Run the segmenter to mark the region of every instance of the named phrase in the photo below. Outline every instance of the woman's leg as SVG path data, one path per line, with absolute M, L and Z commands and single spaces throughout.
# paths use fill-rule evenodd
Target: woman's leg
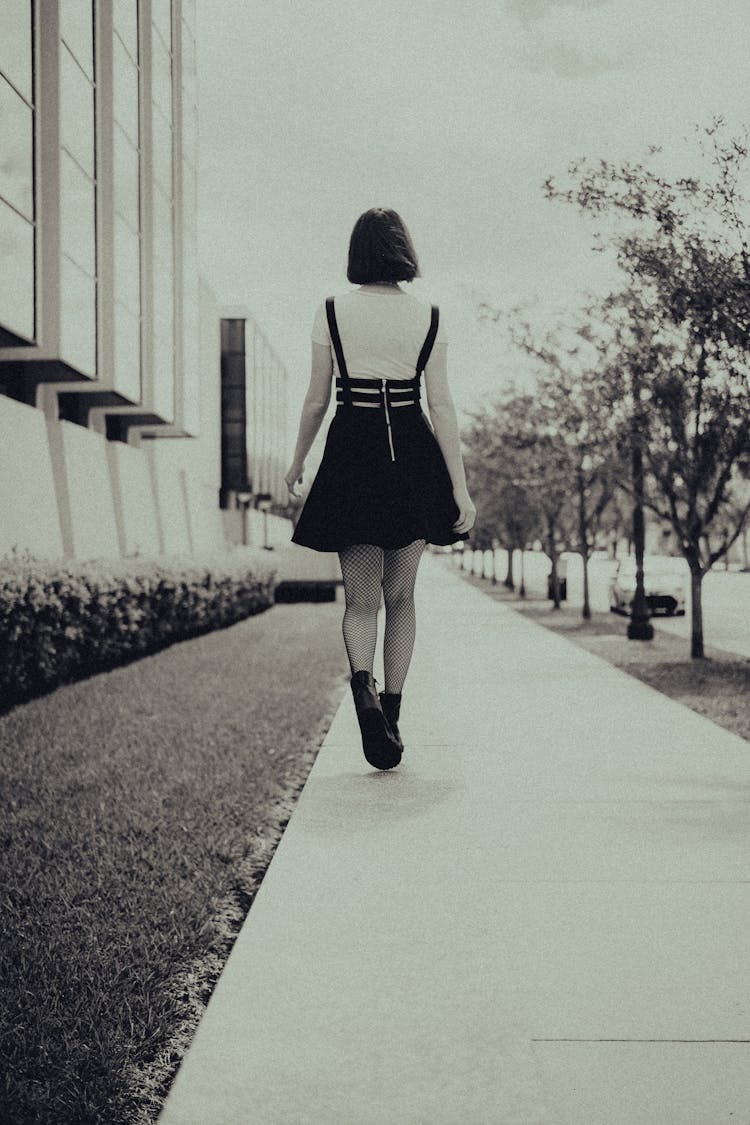
M 372 674 L 377 637 L 377 617 L 381 600 L 383 569 L 383 548 L 369 544 L 354 545 L 339 553 L 345 596 L 345 610 L 342 626 L 342 630 L 352 675 L 360 671 L 366 671 Z
M 383 591 L 386 613 L 384 643 L 384 689 L 386 693 L 400 694 L 411 662 L 416 630 L 414 591 L 418 567 L 426 545 L 425 540 L 419 539 L 403 548 L 383 551 Z

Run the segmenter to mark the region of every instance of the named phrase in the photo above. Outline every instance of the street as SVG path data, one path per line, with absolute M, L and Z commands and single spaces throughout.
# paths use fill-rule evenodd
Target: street
M 704 639 L 707 645 L 750 658 L 750 573 L 717 569 L 708 573 L 703 582 Z M 608 612 L 609 608 L 609 583 L 616 565 L 611 559 L 593 558 L 589 564 L 590 599 L 592 611 Z M 525 581 L 529 594 L 545 596 L 549 561 L 545 553 L 525 552 Z M 567 569 L 567 601 L 569 606 L 580 606 L 582 602 L 582 565 L 578 554 L 566 555 Z M 685 616 L 673 618 L 658 616 L 653 619 L 655 628 L 667 630 L 690 641 L 690 599 L 688 582 L 688 598 Z M 507 553 L 499 548 L 496 553 L 498 581 L 505 576 Z M 520 556 L 516 552 L 514 576 L 517 587 L 520 580 Z M 478 551 L 473 567 L 476 574 L 480 572 L 481 564 Z
M 703 580 L 703 597 L 704 637 L 706 644 L 750 658 L 750 574 L 723 570 L 710 571 Z M 593 559 L 589 565 L 591 609 L 607 612 L 609 607 L 608 588 L 614 565 L 610 560 Z M 661 616 L 653 618 L 654 626 L 685 638 L 687 644 L 690 636 L 690 600 L 688 587 L 688 599 L 685 616 L 672 618 Z M 579 556 L 571 556 L 568 566 L 568 600 L 570 605 L 580 605 L 582 601 L 582 571 Z

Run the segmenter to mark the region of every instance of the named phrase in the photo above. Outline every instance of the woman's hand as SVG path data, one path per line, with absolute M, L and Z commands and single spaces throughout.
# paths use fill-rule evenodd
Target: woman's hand
M 465 488 L 453 489 L 454 499 L 459 509 L 459 517 L 454 523 L 453 527 L 454 531 L 462 534 L 470 531 L 474 525 L 476 517 L 476 508 L 471 500 L 467 490 Z
M 300 487 L 302 483 L 304 470 L 304 463 L 301 465 L 292 465 L 287 472 L 284 478 L 290 495 L 294 498 L 300 498 L 302 494 Z

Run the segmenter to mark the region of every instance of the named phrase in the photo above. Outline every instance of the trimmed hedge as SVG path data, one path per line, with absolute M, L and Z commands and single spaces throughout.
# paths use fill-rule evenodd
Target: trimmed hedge
M 202 557 L 178 555 L 87 560 L 48 560 L 17 552 L 0 560 L 0 710 L 64 683 L 121 664 L 180 640 L 232 624 L 273 606 L 277 576 L 265 553 L 251 548 L 237 548 L 229 552 Z
M 280 604 L 285 604 L 303 602 L 310 602 L 319 603 L 336 601 L 337 591 L 337 584 L 333 582 L 293 580 L 295 581 L 281 581 L 275 589 L 275 603 Z

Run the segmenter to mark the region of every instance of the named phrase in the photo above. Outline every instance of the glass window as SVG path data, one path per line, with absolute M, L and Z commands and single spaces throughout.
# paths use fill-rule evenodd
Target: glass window
M 187 239 L 184 245 L 182 297 L 182 307 L 181 314 L 183 337 L 186 342 L 186 352 L 194 352 L 197 347 L 196 341 L 198 332 L 199 316 L 198 268 L 197 251 L 197 239 Z
M 198 126 L 198 112 L 197 107 L 186 102 L 183 107 L 183 155 L 193 166 L 197 166 Z
M 182 195 L 184 221 L 186 228 L 190 229 L 197 222 L 197 177 L 195 168 L 185 161 L 183 161 Z
M 2 35 L 0 35 L 0 70 L 17 89 L 29 102 L 33 102 L 32 83 L 32 3 L 28 0 L 2 0 Z
M 94 185 L 67 153 L 62 150 L 61 157 L 60 203 L 61 223 L 61 250 L 92 276 L 96 276 L 95 210 Z
M 34 227 L 0 199 L 0 258 L 5 276 L 13 278 L 13 285 L 0 284 L 0 323 L 6 329 L 29 339 L 34 339 Z
M 196 77 L 196 46 L 194 37 L 187 28 L 183 28 L 182 41 L 182 79 L 187 91 L 194 95 L 194 89 Z
M 140 348 L 140 327 L 139 318 L 128 311 L 120 304 L 116 302 L 114 312 L 114 385 L 116 389 L 136 403 L 141 401 Z
M 171 337 L 165 334 L 157 333 L 154 346 L 154 403 L 156 411 L 167 420 L 172 420 L 174 411 L 174 351 Z
M 94 177 L 94 106 L 93 89 L 89 81 L 80 70 L 67 48 L 62 46 L 60 64 L 61 99 L 61 142 L 88 173 Z
M 61 262 L 61 356 L 76 369 L 93 377 L 96 373 L 96 332 L 95 308 L 96 282 L 64 255 Z
M 134 62 L 138 62 L 138 23 L 137 0 L 115 0 L 113 11 L 113 19 L 114 27 Z
M 171 51 L 172 47 L 171 18 L 171 0 L 152 0 L 152 20 L 168 50 Z
M 119 215 L 115 215 L 114 230 L 114 279 L 115 299 L 120 302 L 135 315 L 140 315 L 140 239 Z
M 153 231 L 154 245 L 154 253 L 156 260 L 171 271 L 173 263 L 173 214 L 171 201 L 170 203 L 157 188 L 153 194 L 154 211 L 153 215 L 154 223 Z
M 153 36 L 153 55 L 152 88 L 153 100 L 162 110 L 170 122 L 172 121 L 172 99 L 171 68 L 172 62 L 171 57 L 158 35 Z
M 192 287 L 193 282 L 198 276 L 199 272 L 198 263 L 197 240 L 189 224 L 186 229 L 182 244 L 182 258 L 183 286 L 186 301 L 188 292 Z
M 33 144 L 32 111 L 7 82 L 0 76 L 0 150 L 2 154 L 0 161 L 0 195 L 29 218 L 34 219 L 32 186 L 33 166 L 32 162 Z
M 182 9 L 182 16 L 184 20 L 193 32 L 195 31 L 195 0 L 183 0 Z
M 139 215 L 139 155 L 119 126 L 115 124 L 113 131 L 114 186 L 114 208 L 129 224 L 137 232 L 140 226 Z
M 59 8 L 60 14 L 60 30 L 61 36 L 88 76 L 93 80 L 94 76 L 93 55 L 93 12 L 91 0 L 60 0 Z
M 156 335 L 168 335 L 171 341 L 173 333 L 174 299 L 173 293 L 174 283 L 172 271 L 161 264 L 155 263 L 154 278 L 153 315 Z
M 113 40 L 113 53 L 114 117 L 136 146 L 139 142 L 138 109 L 138 70 L 116 35 Z
M 187 432 L 193 435 L 198 435 L 200 428 L 200 388 L 198 376 L 198 366 L 194 348 L 185 355 L 181 372 L 182 384 L 182 413 L 181 422 Z
M 154 105 L 153 116 L 153 167 L 155 180 L 161 185 L 168 196 L 173 194 L 173 173 L 172 130 L 169 124 L 158 107 Z
M 173 279 L 171 271 L 155 263 L 154 276 L 154 300 L 153 305 L 154 327 L 154 394 L 156 410 L 165 417 L 171 418 L 173 413 L 174 379 L 174 318 Z

